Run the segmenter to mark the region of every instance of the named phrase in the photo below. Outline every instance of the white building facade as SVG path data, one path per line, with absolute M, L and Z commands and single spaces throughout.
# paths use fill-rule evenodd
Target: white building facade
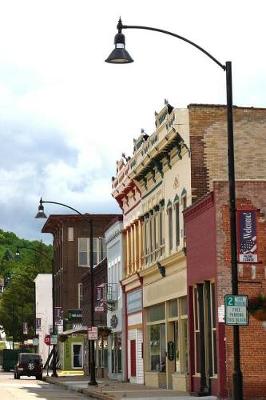
M 126 367 L 124 353 L 125 355 L 125 345 L 126 341 L 124 325 L 125 318 L 124 311 L 124 299 L 120 282 L 123 277 L 123 240 L 122 242 L 123 227 L 122 214 L 121 217 L 117 217 L 109 228 L 105 231 L 105 237 L 107 256 L 108 279 L 107 302 L 106 304 L 108 308 L 107 315 L 107 326 L 111 329 L 111 333 L 108 338 L 108 378 L 113 379 L 124 381 L 126 376 Z
M 52 311 L 53 307 L 52 300 L 52 274 L 38 274 L 34 281 L 35 281 L 35 293 L 36 315 L 36 333 L 39 337 L 38 352 L 42 357 L 43 363 L 45 363 L 48 357 L 49 353 L 49 346 L 44 343 L 45 335 L 50 334 L 51 329 L 53 325 L 53 318 Z

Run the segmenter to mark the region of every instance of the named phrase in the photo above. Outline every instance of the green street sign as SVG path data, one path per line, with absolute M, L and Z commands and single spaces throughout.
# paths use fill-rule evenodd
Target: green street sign
M 248 312 L 247 308 L 248 304 L 248 296 L 244 295 L 227 295 L 224 297 L 225 307 L 225 323 L 226 325 L 230 325 L 247 326 L 249 322 L 248 317 Z
M 57 335 L 51 335 L 51 337 L 50 344 L 53 345 L 57 345 L 58 340 Z

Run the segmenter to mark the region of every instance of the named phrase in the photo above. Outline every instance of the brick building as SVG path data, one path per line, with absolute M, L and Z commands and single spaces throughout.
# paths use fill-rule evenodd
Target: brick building
M 187 290 L 186 275 L 186 240 L 191 242 L 193 231 L 184 230 L 182 213 L 185 209 L 214 191 L 214 186 L 218 181 L 225 182 L 228 178 L 227 118 L 225 105 L 215 105 L 191 104 L 186 108 L 176 109 L 167 104 L 155 117 L 156 130 L 150 135 L 143 133 L 134 143 L 133 155 L 118 162 L 117 176 L 113 178 L 112 193 L 123 210 L 124 218 L 126 261 L 125 277 L 122 283 L 130 306 L 131 291 L 137 302 L 139 293 L 143 294 L 143 304 L 142 315 L 138 307 L 138 317 L 127 315 L 128 344 L 129 352 L 137 355 L 132 363 L 128 353 L 128 371 L 138 364 L 141 370 L 143 354 L 144 382 L 154 385 L 186 389 L 187 355 L 187 346 L 185 321 L 187 317 L 186 298 Z M 247 107 L 234 107 L 235 170 L 237 182 L 266 180 L 266 158 L 264 149 L 266 126 L 266 109 Z M 218 381 L 217 370 L 207 371 L 212 384 L 206 389 L 214 393 L 228 385 L 227 380 L 222 381 L 225 361 L 221 359 Z M 202 392 L 201 383 L 206 379 L 206 371 L 202 364 L 202 371 L 189 370 L 189 389 L 196 392 Z M 217 233 L 217 237 L 210 236 L 212 241 L 222 240 L 224 233 L 216 231 L 216 220 L 207 213 L 201 223 L 209 228 L 200 239 L 204 241 L 210 235 Z M 197 270 L 198 276 L 213 275 L 215 255 L 213 246 L 208 255 L 209 261 Z M 200 286 L 199 292 L 202 300 L 205 292 L 209 299 L 216 289 L 211 280 L 204 287 Z M 144 338 L 144 352 L 136 351 L 136 337 L 142 342 Z M 218 195 L 225 196 L 225 205 L 229 204 L 226 189 Z M 212 344 L 222 345 L 222 340 L 218 343 L 214 337 Z M 193 353 L 190 353 L 189 365 L 193 362 Z M 223 288 L 223 280 L 215 283 Z M 171 361 L 167 356 L 171 347 Z M 217 308 L 213 317 L 217 318 Z M 189 308 L 190 322 L 191 327 L 191 312 Z M 199 334 L 192 338 L 198 340 Z M 152 330 L 156 335 L 151 338 Z M 175 310 L 172 316 L 171 306 Z
M 42 229 L 42 233 L 49 233 L 53 234 L 53 238 L 55 281 L 55 306 L 61 307 L 65 318 L 68 316 L 68 310 L 73 309 L 80 309 L 83 295 L 82 282 L 82 277 L 89 267 L 89 261 L 90 257 L 89 250 L 89 238 L 90 226 L 89 221 L 92 220 L 93 226 L 93 260 L 96 265 L 106 257 L 105 243 L 103 239 L 105 228 L 117 214 L 95 214 L 75 215 L 71 215 L 50 215 Z
M 228 205 L 228 183 L 220 181 L 213 183 L 213 191 L 185 211 L 185 220 L 187 240 L 187 265 L 189 304 L 189 314 L 190 392 L 210 393 L 223 398 L 231 395 L 232 389 L 233 346 L 232 339 L 232 328 L 224 324 L 224 295 L 231 293 L 230 227 Z M 257 216 L 256 221 L 256 234 L 258 262 L 239 262 L 238 267 L 239 294 L 251 297 L 257 296 L 261 293 L 266 294 L 266 222 L 265 218 L 266 208 L 266 181 L 242 181 L 237 183 L 237 212 L 243 209 L 244 213 L 255 210 Z M 264 349 L 266 338 L 266 332 L 261 321 L 258 321 L 250 314 L 249 325 L 240 328 L 240 348 L 244 395 L 246 399 L 266 399 L 266 377 L 265 373 L 266 355 Z M 238 229 L 238 243 L 240 234 Z

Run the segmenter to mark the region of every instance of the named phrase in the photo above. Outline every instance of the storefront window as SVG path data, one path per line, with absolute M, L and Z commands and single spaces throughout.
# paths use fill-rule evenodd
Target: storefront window
M 148 313 L 148 321 L 151 322 L 163 320 L 165 319 L 165 306 L 163 302 L 162 304 L 156 305 L 152 307 L 149 308 Z
M 137 312 L 142 310 L 142 291 L 143 290 L 139 289 L 128 293 L 127 296 L 127 310 L 128 314 Z
M 165 324 L 158 324 L 156 325 L 152 325 L 149 327 L 150 333 L 150 365 L 151 371 L 164 372 L 165 372 L 166 353 L 165 340 Z
M 169 317 L 177 317 L 178 315 L 177 299 L 176 299 L 169 301 Z
M 206 371 L 208 371 L 209 376 L 215 376 L 217 373 L 217 359 L 216 336 L 216 312 L 215 289 L 215 283 L 206 280 L 203 284 L 198 284 L 194 289 L 193 303 L 194 313 L 194 332 L 195 354 L 195 373 L 201 373 L 201 360 L 204 361 Z M 203 320 L 205 324 L 201 324 Z
M 108 348 L 107 339 L 105 338 L 100 338 L 98 341 L 98 347 L 97 351 L 98 355 L 98 360 L 97 367 L 102 368 L 107 368 L 108 364 Z

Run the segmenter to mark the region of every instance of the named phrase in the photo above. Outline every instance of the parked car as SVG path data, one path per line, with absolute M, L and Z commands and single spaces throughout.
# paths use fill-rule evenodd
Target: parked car
M 21 376 L 35 376 L 37 380 L 42 380 L 42 368 L 43 370 L 42 360 L 40 355 L 35 353 L 20 353 L 18 357 L 18 361 L 15 367 L 14 374 L 14 379 L 20 379 Z

